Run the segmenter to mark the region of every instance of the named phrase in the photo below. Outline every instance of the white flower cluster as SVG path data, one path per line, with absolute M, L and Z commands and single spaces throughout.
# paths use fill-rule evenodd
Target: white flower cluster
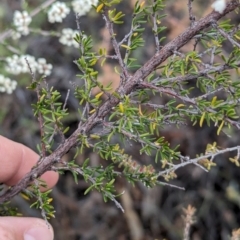
M 47 76 L 51 74 L 52 66 L 51 64 L 47 64 L 46 59 L 42 58 L 40 58 L 37 60 L 32 56 L 28 55 L 24 55 L 20 56 L 16 55 L 11 56 L 13 57 L 8 57 L 6 58 L 7 66 L 6 64 L 6 69 L 9 73 L 17 75 L 17 74 L 24 73 L 29 73 L 29 66 L 30 66 L 32 72 L 35 73 L 36 71 L 40 74 Z
M 11 34 L 12 39 L 16 40 L 20 38 L 21 37 L 21 33 L 20 33 L 16 31 L 12 31 L 12 36 Z
M 9 94 L 11 94 L 13 91 L 14 90 L 16 89 L 17 83 L 15 80 L 12 80 L 3 76 L 4 75 L 0 75 L 0 92 L 5 92 Z
M 47 63 L 46 61 L 47 60 L 43 58 L 39 58 L 37 61 L 37 69 L 38 73 L 43 75 L 48 76 L 51 74 L 51 71 L 53 67 L 52 65 Z
M 61 2 L 57 2 L 53 4 L 52 5 L 48 12 L 48 19 L 50 23 L 58 22 L 62 22 L 63 19 L 69 14 L 70 10 L 65 3 Z
M 216 0 L 211 6 L 216 12 L 223 13 L 224 9 L 225 11 L 226 5 L 226 0 Z
M 29 29 L 28 27 L 32 20 L 31 16 L 25 11 L 21 12 L 19 11 L 15 11 L 14 14 L 13 19 L 13 23 L 16 28 L 16 29 L 18 33 L 18 37 L 19 37 L 19 33 L 23 35 L 28 35 L 29 33 Z
M 96 5 L 98 4 L 98 0 L 76 0 L 72 1 L 72 3 L 73 11 L 79 15 L 79 16 L 83 16 L 84 15 L 91 10 L 92 6 L 92 5 Z
M 76 47 L 76 49 L 79 45 L 74 39 L 74 38 L 78 32 L 77 30 L 74 30 L 70 28 L 66 28 L 62 30 L 62 32 L 61 36 L 59 40 L 63 45 L 72 46 Z

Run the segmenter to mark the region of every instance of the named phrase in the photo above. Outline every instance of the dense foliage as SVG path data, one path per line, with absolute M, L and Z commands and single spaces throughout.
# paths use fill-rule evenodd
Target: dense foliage
M 74 61 L 79 70 L 77 83 L 73 83 L 74 95 L 78 102 L 78 123 L 76 129 L 69 134 L 70 127 L 65 123 L 69 113 L 67 106 L 69 96 L 72 92 L 68 91 L 63 102 L 61 92 L 48 84 L 47 77 L 37 77 L 34 68 L 26 56 L 26 61 L 28 69 L 32 76 L 32 82 L 27 88 L 37 94 L 37 101 L 32 104 L 34 114 L 39 121 L 41 140 L 38 146 L 40 157 L 39 162 L 17 185 L 10 188 L 0 196 L 0 203 L 8 202 L 17 194 L 21 192 L 26 199 L 33 198 L 37 200 L 31 205 L 40 209 L 45 220 L 54 215 L 49 192 L 41 193 L 39 187 L 45 185 L 39 178 L 43 173 L 49 170 L 57 171 L 61 174 L 70 170 L 77 184 L 80 175 L 89 185 L 84 194 L 94 190 L 100 191 L 105 201 L 112 200 L 123 212 L 124 210 L 118 199 L 119 195 L 125 193 L 117 193 L 114 184 L 116 180 L 121 177 L 134 184 L 141 181 L 146 187 L 153 187 L 157 185 L 167 185 L 181 189 L 181 186 L 171 185 L 171 180 L 177 178 L 177 169 L 193 164 L 207 172 L 217 165 L 215 161 L 220 154 L 232 153 L 227 158 L 239 167 L 240 146 L 236 145 L 229 147 L 219 146 L 216 142 L 208 143 L 204 152 L 200 152 L 195 156 L 184 155 L 180 150 L 180 146 L 172 146 L 161 133 L 163 129 L 173 126 L 179 128 L 183 128 L 187 125 L 210 126 L 214 125 L 216 135 L 222 135 L 227 138 L 240 129 L 239 114 L 239 106 L 240 86 L 239 82 L 240 46 L 238 42 L 240 38 L 240 31 L 239 26 L 227 18 L 218 22 L 222 18 L 239 7 L 239 2 L 235 0 L 229 2 L 222 13 L 214 11 L 199 20 L 194 17 L 192 11 L 192 1 L 188 2 L 190 25 L 185 31 L 171 41 L 167 42 L 164 36 L 167 30 L 163 23 L 168 16 L 164 13 L 164 0 L 137 1 L 131 14 L 131 22 L 125 35 L 121 37 L 119 25 L 125 26 L 125 12 L 117 9 L 122 0 L 101 0 L 95 7 L 95 11 L 102 16 L 108 33 L 112 50 L 104 48 L 96 49 L 93 44 L 94 40 L 82 30 L 80 18 L 76 15 L 77 29 L 74 36 L 77 46 L 79 58 Z M 89 149 L 98 154 L 101 159 L 111 161 L 108 165 L 91 166 L 88 157 L 80 166 L 76 161 L 77 157 Z M 102 69 L 109 61 L 118 77 L 117 87 L 112 83 L 104 84 L 98 79 Z M 151 29 L 151 34 L 147 38 L 152 38 L 155 44 L 155 51 L 152 57 L 143 63 L 137 56 L 146 48 L 146 29 Z M 135 156 L 131 156 L 125 148 L 137 143 L 138 151 Z M 65 161 L 62 157 L 73 148 L 75 156 L 70 161 Z M 151 158 L 151 164 L 145 164 L 137 160 L 136 156 L 143 158 Z M 191 218 L 195 211 L 190 207 L 184 210 L 191 216 L 187 223 L 193 223 Z M 230 52 L 223 51 L 224 44 L 230 44 Z M 186 239 L 189 232 L 186 228 Z M 27 188 L 31 184 L 32 188 Z

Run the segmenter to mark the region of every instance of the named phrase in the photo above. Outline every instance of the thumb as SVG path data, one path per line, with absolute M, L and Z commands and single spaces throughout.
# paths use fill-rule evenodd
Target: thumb
M 0 217 L 0 239 L 3 240 L 44 240 L 53 240 L 54 236 L 53 231 L 51 226 L 46 224 L 47 223 L 42 220 L 37 218 L 15 217 Z

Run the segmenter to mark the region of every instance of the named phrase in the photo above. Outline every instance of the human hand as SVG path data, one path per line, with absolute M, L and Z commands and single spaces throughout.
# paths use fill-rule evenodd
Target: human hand
M 12 141 L 4 137 L 0 136 L 0 182 L 10 186 L 16 184 L 26 173 L 30 171 L 39 158 L 37 154 L 30 149 L 23 145 Z M 51 227 L 49 228 L 43 220 L 37 218 L 15 217 L 0 217 L 0 239 L 3 240 L 53 240 L 53 231 Z M 49 171 L 42 175 L 41 179 L 43 179 L 47 184 L 49 188 L 53 187 L 56 183 L 58 179 L 58 174 L 55 172 L 51 172 Z

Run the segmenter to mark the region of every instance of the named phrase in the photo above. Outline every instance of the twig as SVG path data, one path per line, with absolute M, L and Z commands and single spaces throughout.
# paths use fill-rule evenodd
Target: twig
M 218 26 L 217 23 L 212 23 L 212 26 L 218 30 L 218 31 L 221 35 L 229 40 L 233 46 L 238 46 L 236 47 L 240 48 L 240 44 L 237 42 L 227 33 Z
M 63 109 L 64 111 L 66 109 L 66 105 L 69 97 L 70 91 L 70 89 L 68 89 L 66 97 L 64 102 Z
M 159 78 L 157 78 L 150 82 L 152 83 L 159 83 L 167 81 L 170 83 L 173 82 L 178 82 L 194 80 L 198 78 L 198 77 L 205 76 L 209 73 L 214 72 L 218 72 L 220 73 L 224 71 L 225 70 L 232 69 L 232 67 L 226 64 L 225 64 L 215 67 L 214 66 L 210 67 L 210 64 L 208 68 L 200 71 L 194 74 L 188 74 L 184 76 L 179 76 L 170 78 L 166 78 L 162 79 L 158 77 Z M 239 60 L 236 64 L 236 66 L 240 67 L 240 63 Z
M 39 110 L 38 115 L 38 120 L 40 129 L 41 143 L 41 154 L 43 158 L 46 156 L 46 146 L 42 139 L 43 139 L 45 135 L 44 132 L 44 121 L 42 113 Z M 36 92 L 38 101 L 40 101 L 41 96 L 40 91 L 40 87 L 38 82 L 36 82 L 35 76 L 29 63 L 27 58 L 25 58 L 27 64 L 31 75 L 32 77 L 32 83 L 36 83 Z M 40 160 L 38 161 L 41 161 L 41 157 Z
M 235 151 L 239 151 L 240 147 L 240 146 L 235 146 L 237 147 L 228 148 L 221 150 L 216 150 L 218 151 L 214 153 L 212 152 L 201 156 L 193 159 L 189 159 L 188 161 L 180 163 L 181 164 L 172 165 L 169 169 L 162 171 L 158 173 L 158 177 L 168 174 L 171 172 L 175 172 L 177 169 L 181 168 L 190 164 L 198 163 L 200 161 L 205 159 L 212 158 L 212 159 L 221 154 L 223 154 L 229 152 Z
M 192 8 L 192 2 L 195 0 L 188 0 L 188 7 L 189 19 L 191 23 L 191 25 L 189 26 L 193 27 L 195 20 L 196 19 L 194 15 L 193 17 Z
M 118 58 L 118 61 L 120 65 L 123 72 L 123 80 L 122 78 L 123 83 L 129 79 L 130 75 L 127 70 L 126 66 L 121 55 L 120 49 L 118 45 L 117 41 L 115 37 L 115 34 L 113 30 L 113 24 L 110 20 L 108 16 L 108 14 L 106 10 L 105 10 L 103 14 L 102 14 L 106 24 L 106 28 L 107 28 L 111 37 L 111 39 L 112 45 Z
M 190 205 L 185 209 L 183 209 L 185 215 L 183 216 L 182 216 L 184 220 L 185 224 L 183 240 L 190 240 L 190 228 L 193 224 L 195 222 L 194 217 L 194 215 L 196 211 L 196 209 Z

